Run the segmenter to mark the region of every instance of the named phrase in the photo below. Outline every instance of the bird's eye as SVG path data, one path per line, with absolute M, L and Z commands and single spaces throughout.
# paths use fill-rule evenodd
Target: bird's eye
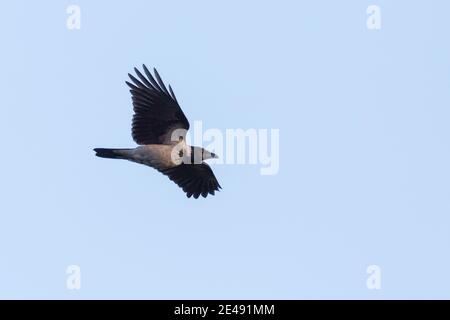
M 214 158 L 216 157 L 216 154 L 215 153 L 211 153 L 211 157 Z
M 180 150 L 179 153 L 179 157 L 183 157 L 183 150 Z

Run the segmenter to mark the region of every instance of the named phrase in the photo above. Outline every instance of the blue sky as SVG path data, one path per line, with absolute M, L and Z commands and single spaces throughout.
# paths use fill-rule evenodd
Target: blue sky
M 2 147 L 0 222 L 0 298 L 189 298 L 293 298 L 450 298 L 450 231 L 450 93 L 449 1 L 441 1 L 215 1 L 78 1 L 9 1 L 2 4 L 0 30 L 2 42 L 0 84 L 0 136 Z M 178 187 L 150 168 L 123 161 L 109 161 L 94 157 L 93 147 L 134 147 L 130 132 L 132 111 L 130 94 L 124 82 L 129 71 L 143 63 L 158 68 L 164 80 L 171 84 L 185 113 L 191 121 L 200 120 L 205 128 L 275 128 L 280 130 L 280 170 L 276 176 L 261 176 L 259 165 L 216 165 L 213 169 L 224 190 L 216 196 L 200 200 L 187 199 Z M 71 3 L 81 7 L 81 30 L 66 29 L 66 9 Z M 66 267 L 77 264 L 81 269 L 81 290 L 66 289 Z M 368 30 L 366 8 L 373 3 L 381 8 L 381 30 Z M 378 265 L 381 270 L 381 290 L 369 290 L 366 286 L 368 265 Z

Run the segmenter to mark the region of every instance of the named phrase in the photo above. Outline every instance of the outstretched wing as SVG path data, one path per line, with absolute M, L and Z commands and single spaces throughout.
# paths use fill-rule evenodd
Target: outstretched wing
M 189 122 L 180 107 L 170 85 L 168 91 L 157 71 L 154 68 L 155 79 L 144 64 L 143 66 L 146 77 L 136 68 L 134 68 L 138 79 L 132 75 L 128 74 L 133 83 L 126 81 L 131 90 L 134 112 L 132 123 L 132 136 L 136 143 L 141 145 L 152 144 L 166 144 L 171 142 L 171 135 L 174 130 L 179 129 L 184 132 L 189 129 Z
M 210 166 L 204 162 L 200 164 L 182 164 L 168 169 L 160 170 L 163 174 L 168 176 L 170 180 L 174 181 L 186 194 L 189 199 L 192 196 L 197 199 L 201 194 L 204 198 L 209 194 L 214 195 L 215 191 L 219 191 L 221 188 Z

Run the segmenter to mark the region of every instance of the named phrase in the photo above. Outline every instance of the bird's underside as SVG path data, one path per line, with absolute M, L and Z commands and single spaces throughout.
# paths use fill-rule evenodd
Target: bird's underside
M 171 87 L 167 89 L 157 71 L 154 68 L 155 79 L 147 68 L 143 65 L 145 76 L 135 67 L 137 78 L 129 74 L 132 83 L 126 82 L 131 90 L 134 113 L 132 123 L 132 136 L 139 147 L 132 149 L 115 149 L 95 148 L 96 155 L 105 158 L 124 159 L 150 166 L 161 172 L 183 189 L 187 196 L 197 198 L 201 195 L 205 197 L 209 194 L 213 194 L 221 188 L 211 168 L 203 160 L 216 157 L 215 155 L 201 148 L 186 146 L 185 141 L 185 135 L 189 127 L 189 123 L 179 105 Z M 200 154 L 200 159 L 194 159 L 193 154 Z

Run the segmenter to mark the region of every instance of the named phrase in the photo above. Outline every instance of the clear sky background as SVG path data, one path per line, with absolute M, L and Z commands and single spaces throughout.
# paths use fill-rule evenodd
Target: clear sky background
M 0 176 L 0 298 L 211 298 L 450 298 L 450 82 L 449 1 L 330 1 L 75 1 L 8 1 L 1 4 L 0 140 L 2 149 Z M 134 147 L 130 132 L 132 111 L 130 94 L 124 82 L 134 66 L 144 63 L 158 68 L 164 80 L 171 84 L 189 120 L 202 120 L 204 128 L 280 128 L 280 174 L 262 177 L 259 165 L 216 165 L 213 169 L 224 191 L 202 200 L 187 199 L 177 186 L 153 169 L 127 162 L 98 159 L 91 150 L 95 147 Z M 66 29 L 66 8 L 72 3 L 81 7 L 81 30 Z M 81 267 L 81 290 L 66 289 L 66 266 L 75 264 Z M 381 7 L 381 30 L 366 29 L 366 8 L 373 3 Z M 381 267 L 381 290 L 369 290 L 366 286 L 368 265 Z

